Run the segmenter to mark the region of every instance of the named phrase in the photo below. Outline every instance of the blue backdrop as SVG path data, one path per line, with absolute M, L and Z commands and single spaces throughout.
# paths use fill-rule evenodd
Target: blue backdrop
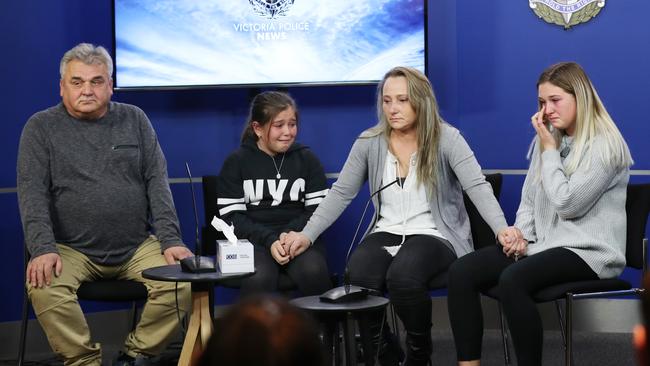
M 605 104 L 627 140 L 636 162 L 634 170 L 650 170 L 648 148 L 650 104 L 647 90 L 650 85 L 650 25 L 645 17 L 650 11 L 650 2 L 644 0 L 610 1 L 594 20 L 567 31 L 538 19 L 524 1 L 429 0 L 428 33 L 428 72 L 438 96 L 444 118 L 462 131 L 484 169 L 526 169 L 525 154 L 533 133 L 529 120 L 536 107 L 536 78 L 546 66 L 561 60 L 574 60 L 582 64 L 594 82 Z M 20 314 L 23 272 L 22 233 L 14 189 L 16 153 L 22 127 L 31 114 L 59 102 L 59 60 L 64 52 L 81 41 L 105 45 L 110 50 L 112 42 L 111 1 L 47 1 L 26 0 L 5 2 L 0 17 L 0 50 L 0 84 L 4 87 L 0 104 L 3 114 L 0 138 L 0 230 L 4 264 L 0 267 L 1 291 L 5 298 L 0 303 L 0 321 L 18 320 Z M 201 90 L 116 92 L 113 99 L 138 105 L 147 112 L 154 125 L 167 158 L 170 178 L 184 178 L 184 161 L 190 162 L 194 175 L 216 174 L 227 154 L 237 147 L 250 96 L 249 89 L 205 89 Z M 299 140 L 311 146 L 329 173 L 338 172 L 356 135 L 375 122 L 375 88 L 371 86 L 290 87 L 289 92 L 297 99 L 301 112 Z M 344 253 L 360 210 L 359 198 L 326 234 L 330 245 L 329 260 L 332 270 L 341 272 Z M 188 184 L 173 184 L 172 188 L 186 243 L 193 243 L 193 219 Z M 515 216 L 523 175 L 506 175 L 501 202 L 510 222 Z M 229 301 L 233 294 L 218 290 L 218 300 Z M 88 304 L 89 311 L 107 309 L 106 305 Z M 649 181 L 649 177 L 634 175 L 632 181 Z

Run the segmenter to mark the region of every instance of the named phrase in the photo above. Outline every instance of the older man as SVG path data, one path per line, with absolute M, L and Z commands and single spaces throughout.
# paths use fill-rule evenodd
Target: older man
M 83 281 L 106 277 L 127 279 L 143 282 L 148 290 L 148 299 L 136 329 L 128 335 L 123 349 L 114 365 L 145 365 L 150 363 L 150 358 L 162 351 L 178 327 L 174 284 L 143 279 L 140 274 L 144 269 L 172 263 L 192 254 L 181 241 L 178 221 L 167 179 L 166 162 L 153 129 L 145 113 L 135 106 L 112 102 L 112 60 L 105 49 L 88 44 L 80 44 L 65 53 L 60 64 L 60 92 L 62 103 L 35 114 L 26 123 L 20 141 L 17 171 L 18 196 L 26 243 L 31 256 L 26 272 L 27 288 L 33 307 L 53 350 L 65 359 L 65 365 L 101 365 L 101 345 L 91 342 L 89 330 L 76 296 L 76 290 Z M 185 311 L 189 305 L 189 287 L 180 285 L 178 294 L 181 311 Z

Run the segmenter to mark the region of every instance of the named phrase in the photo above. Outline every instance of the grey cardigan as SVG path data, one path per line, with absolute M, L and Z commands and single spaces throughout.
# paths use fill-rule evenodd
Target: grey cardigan
M 562 160 L 557 150 L 547 150 L 541 154 L 538 145 L 533 146 L 533 152 L 530 169 L 523 186 L 521 202 L 518 210 L 515 224 L 529 242 L 527 254 L 532 255 L 554 247 L 565 247 L 580 256 L 600 278 L 610 278 L 619 275 L 625 266 L 626 222 L 626 214 L 625 207 L 629 169 L 613 167 L 601 160 L 600 153 L 605 147 L 605 140 L 601 137 L 595 137 L 578 168 L 571 176 L 566 176 Z M 530 173 L 541 164 L 540 175 L 537 179 Z M 589 167 L 583 160 L 591 155 L 592 159 Z
M 434 196 L 429 198 L 431 213 L 440 231 L 450 242 L 458 257 L 471 252 L 473 248 L 469 219 L 464 206 L 462 191 L 466 192 L 482 216 L 496 234 L 507 225 L 503 213 L 492 191 L 491 186 L 486 180 L 472 151 L 458 130 L 447 124 L 443 124 L 440 138 L 437 185 Z M 381 187 L 387 149 L 387 139 L 384 134 L 365 138 L 363 134 L 355 141 L 337 181 L 333 185 L 326 197 L 320 204 L 302 231 L 312 242 L 337 219 L 359 191 L 363 183 L 368 179 L 370 192 L 374 192 Z M 376 195 L 372 200 L 375 208 L 374 217 L 366 232 L 372 231 L 378 218 L 379 199 Z

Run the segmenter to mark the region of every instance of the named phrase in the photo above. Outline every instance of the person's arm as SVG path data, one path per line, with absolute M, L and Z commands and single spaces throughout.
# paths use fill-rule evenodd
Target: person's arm
M 305 179 L 305 192 L 304 211 L 289 222 L 283 232 L 296 231 L 301 231 L 307 223 L 313 213 L 326 196 L 328 191 L 327 180 L 322 165 L 316 156 L 310 151 L 306 149 L 302 151 L 303 155 L 303 164 L 305 164 L 305 170 L 307 173 Z
M 525 240 L 529 242 L 534 242 L 537 240 L 535 227 L 534 214 L 534 201 L 537 189 L 540 182 L 535 183 L 534 174 L 530 173 L 532 169 L 537 169 L 539 158 L 539 148 L 536 138 L 532 144 L 531 151 L 532 151 L 530 165 L 528 173 L 526 175 L 521 194 L 520 204 L 516 214 L 516 218 L 514 226 L 520 230 Z
M 51 177 L 50 172 L 50 144 L 43 131 L 39 127 L 39 123 L 45 123 L 34 116 L 26 124 L 21 135 L 18 152 L 17 169 L 17 188 L 19 207 L 24 231 L 25 243 L 31 256 L 36 257 L 49 253 L 58 253 L 56 245 L 50 213 L 50 203 L 51 199 L 50 192 Z
M 243 180 L 241 176 L 241 162 L 236 154 L 234 154 L 227 158 L 223 165 L 218 178 L 217 190 L 217 206 L 219 211 L 219 215 L 226 223 L 234 225 L 235 233 L 238 238 L 248 239 L 251 243 L 269 248 L 280 237 L 278 233 L 264 225 L 257 223 L 248 216 L 243 186 Z
M 25 126 L 20 139 L 17 164 L 17 184 L 19 207 L 24 232 L 25 244 L 31 257 L 26 269 L 26 281 L 31 285 L 38 288 L 50 285 L 52 274 L 59 276 L 63 269 L 61 260 L 57 249 L 50 216 L 50 160 L 49 141 L 38 125 L 39 121 L 37 117 L 32 117 Z
M 445 157 L 448 159 L 448 163 L 456 175 L 462 188 L 476 207 L 482 217 L 492 229 L 495 235 L 507 228 L 507 222 L 490 184 L 486 181 L 484 176 L 471 148 L 457 130 L 454 130 L 451 141 L 446 142 L 450 147 Z
M 147 195 L 153 228 L 168 262 L 170 256 L 176 259 L 181 259 L 192 254 L 181 241 L 180 228 L 171 192 L 169 186 L 166 161 L 154 130 L 149 120 L 143 111 L 138 110 L 142 160 L 142 173 Z M 182 247 L 175 249 L 169 248 Z
M 357 138 L 339 175 L 338 179 L 332 186 L 324 200 L 318 206 L 303 229 L 301 233 L 312 243 L 337 219 L 358 193 L 362 185 L 368 179 L 368 157 L 371 138 Z

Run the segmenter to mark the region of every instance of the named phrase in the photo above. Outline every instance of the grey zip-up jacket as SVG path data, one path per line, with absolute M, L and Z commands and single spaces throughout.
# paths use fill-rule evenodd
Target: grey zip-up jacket
M 491 185 L 486 180 L 472 151 L 457 129 L 447 124 L 442 124 L 438 158 L 437 187 L 429 201 L 432 216 L 443 236 L 449 240 L 458 257 L 473 251 L 473 245 L 469 219 L 464 206 L 462 191 L 466 192 L 482 216 L 496 234 L 507 226 L 504 215 L 492 191 Z M 384 134 L 365 138 L 363 133 L 355 142 L 351 150 L 337 181 L 333 185 L 328 194 L 318 207 L 302 231 L 312 242 L 335 221 L 358 193 L 363 183 L 368 179 L 370 192 L 375 192 L 385 184 L 382 179 L 388 145 Z M 372 200 L 375 208 L 375 215 L 365 234 L 373 230 L 379 214 L 379 199 L 376 195 Z

